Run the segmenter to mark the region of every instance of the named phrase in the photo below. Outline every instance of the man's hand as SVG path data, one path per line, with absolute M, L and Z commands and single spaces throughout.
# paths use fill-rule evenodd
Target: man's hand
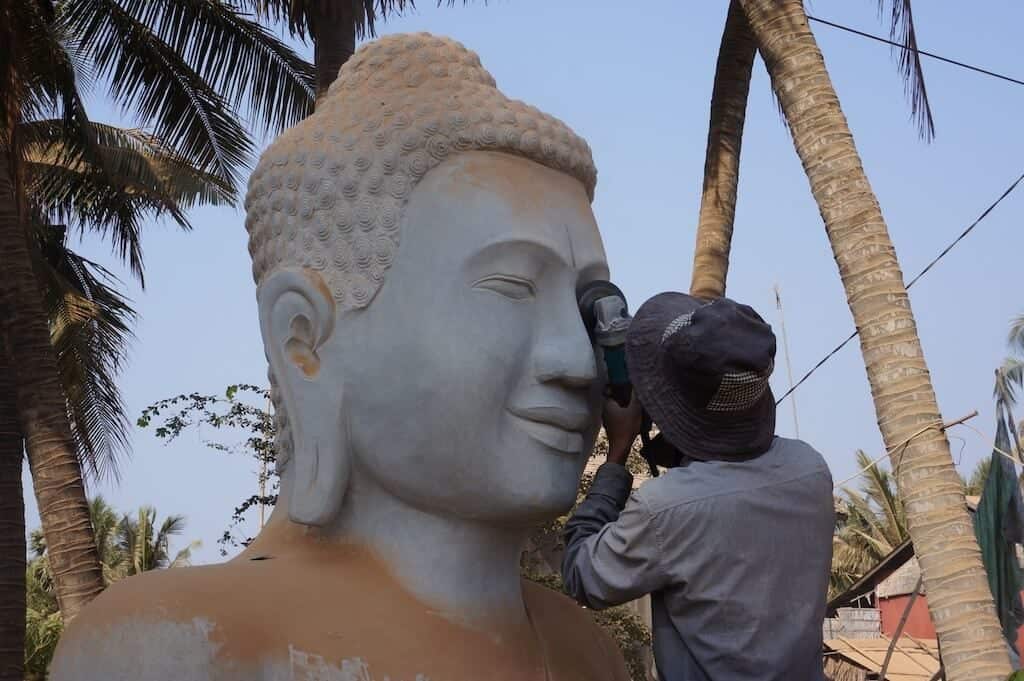
M 603 418 L 603 423 L 609 442 L 608 462 L 625 465 L 633 443 L 642 430 L 642 409 L 634 393 L 628 406 L 623 408 L 614 399 L 608 399 L 605 404 Z

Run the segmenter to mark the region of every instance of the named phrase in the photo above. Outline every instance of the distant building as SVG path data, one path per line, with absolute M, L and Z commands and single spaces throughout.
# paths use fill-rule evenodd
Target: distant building
M 866 674 L 878 673 L 889 641 L 896 631 L 922 574 L 911 542 L 908 538 L 847 590 L 830 601 L 823 627 L 827 676 L 835 681 L 856 681 L 873 677 L 867 676 L 859 677 L 853 671 L 859 669 Z M 891 681 L 931 678 L 927 671 L 933 667 L 925 658 L 927 651 L 935 652 L 935 671 L 938 667 L 936 632 L 928 610 L 926 589 L 922 586 L 912 605 L 898 643 L 902 651 L 899 673 L 895 673 L 892 660 L 886 676 Z M 968 509 L 973 513 L 980 498 L 969 496 L 967 500 Z M 1017 645 L 1019 651 L 1024 644 L 1024 626 L 1018 633 Z M 874 654 L 880 647 L 882 658 Z

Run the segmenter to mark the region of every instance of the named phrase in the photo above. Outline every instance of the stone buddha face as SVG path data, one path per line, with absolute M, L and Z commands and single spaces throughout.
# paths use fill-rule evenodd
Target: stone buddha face
M 365 477 L 388 493 L 419 509 L 504 524 L 531 524 L 556 515 L 571 505 L 581 470 L 595 436 L 600 389 L 594 351 L 577 309 L 576 287 L 595 278 L 607 278 L 605 255 L 585 189 L 574 177 L 504 153 L 468 152 L 445 162 L 429 172 L 411 193 L 402 218 L 402 242 L 379 292 L 367 308 L 339 315 L 333 332 L 315 350 L 302 346 L 301 331 L 323 325 L 323 321 L 298 315 L 282 335 L 272 332 L 266 338 L 277 381 L 287 384 L 285 406 L 294 424 L 310 420 L 301 412 L 311 400 L 319 403 L 307 427 L 334 457 L 348 457 L 351 477 Z M 272 318 L 278 301 L 261 298 L 261 312 Z M 325 296 L 311 280 L 305 297 Z M 319 469 L 339 462 L 319 461 Z
M 416 510 L 520 527 L 552 517 L 569 507 L 596 430 L 600 390 L 597 361 L 575 301 L 578 286 L 609 274 L 591 205 L 596 174 L 587 145 L 558 120 L 502 95 L 475 55 L 454 42 L 423 35 L 385 38 L 362 49 L 346 64 L 317 113 L 278 139 L 264 155 L 250 185 L 247 208 L 261 323 L 283 433 L 284 491 L 292 521 L 326 527 L 372 489 L 374 498 L 391 497 Z

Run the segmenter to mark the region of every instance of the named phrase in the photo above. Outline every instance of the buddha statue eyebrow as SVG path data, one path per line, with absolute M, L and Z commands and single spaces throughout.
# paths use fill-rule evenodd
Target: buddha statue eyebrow
M 505 257 L 514 257 L 533 256 L 529 259 L 536 259 L 544 263 L 555 263 L 565 267 L 569 267 L 562 249 L 543 239 L 510 236 L 505 238 L 500 238 L 487 243 L 470 257 L 468 265 L 472 267 L 491 265 L 494 259 Z

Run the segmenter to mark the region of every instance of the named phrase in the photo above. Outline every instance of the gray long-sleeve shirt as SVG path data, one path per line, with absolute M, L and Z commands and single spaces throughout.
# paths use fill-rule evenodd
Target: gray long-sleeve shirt
M 630 495 L 632 477 L 622 465 L 607 463 L 598 470 L 591 491 L 567 523 L 563 578 L 568 592 L 583 605 L 599 610 L 652 594 L 654 654 L 662 681 L 819 681 L 822 677 L 822 624 L 825 613 L 834 520 L 831 473 L 821 455 L 803 441 L 776 438 L 768 451 L 755 459 L 740 462 L 690 461 L 646 482 Z

